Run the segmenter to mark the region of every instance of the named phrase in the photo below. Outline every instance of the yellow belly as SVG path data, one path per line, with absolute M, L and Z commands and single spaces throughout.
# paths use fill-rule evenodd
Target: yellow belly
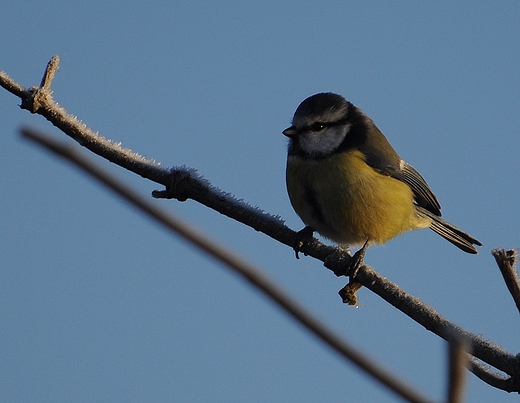
M 383 243 L 407 230 L 429 227 L 430 220 L 417 217 L 411 189 L 407 184 L 378 172 L 366 164 L 362 153 L 357 150 L 336 154 L 330 157 L 316 161 L 290 157 L 287 164 L 287 188 L 292 205 L 305 224 L 311 227 L 322 235 L 340 244 L 353 245 L 367 242 Z M 312 204 L 309 199 L 309 194 L 313 194 Z M 317 215 L 316 206 L 320 210 Z

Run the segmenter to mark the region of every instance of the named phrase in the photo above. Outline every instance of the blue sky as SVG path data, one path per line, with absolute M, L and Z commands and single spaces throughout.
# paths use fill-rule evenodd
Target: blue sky
M 285 219 L 290 228 L 299 229 L 303 226 L 289 204 L 284 185 L 286 139 L 280 132 L 289 125 L 295 108 L 305 97 L 324 90 L 340 93 L 371 116 L 401 156 L 423 174 L 440 200 L 444 217 L 478 238 L 485 245 L 478 256 L 467 255 L 428 230 L 407 233 L 385 245 L 369 249 L 366 259 L 377 271 L 432 306 L 454 323 L 516 352 L 520 327 L 518 315 L 490 255 L 491 248 L 520 246 L 518 203 L 520 79 L 519 2 L 441 2 L 288 2 L 272 5 L 262 2 L 125 2 L 108 1 L 84 3 L 23 1 L 6 4 L 0 17 L 0 68 L 26 86 L 37 85 L 49 58 L 58 53 L 63 61 L 53 84 L 55 100 L 103 135 L 168 166 L 185 165 L 195 168 L 216 186 Z M 6 402 L 277 401 L 281 402 L 398 401 L 350 365 L 342 361 L 243 282 L 165 232 L 74 169 L 18 138 L 20 125 L 31 125 L 72 143 L 42 118 L 18 109 L 19 100 L 2 89 L 0 96 L 1 137 L 0 316 L 0 400 Z M 336 292 L 345 284 L 311 258 L 295 260 L 291 249 L 191 201 L 183 203 L 161 200 L 156 202 L 197 226 L 259 266 L 311 311 L 361 349 L 432 398 L 444 399 L 446 344 L 365 289 L 359 292 L 359 308 L 343 306 Z M 469 375 L 467 402 L 512 401 L 517 397 L 490 387 Z M 93 156 L 96 161 L 146 196 L 159 187 Z

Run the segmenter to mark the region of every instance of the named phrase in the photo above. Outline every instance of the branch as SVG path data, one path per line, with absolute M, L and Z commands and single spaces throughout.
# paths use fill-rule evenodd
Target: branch
M 359 272 L 356 277 L 356 281 L 361 283 L 382 298 L 433 333 L 448 341 L 453 333 L 468 340 L 471 345 L 472 354 L 482 360 L 504 372 L 510 375 L 515 375 L 518 358 L 508 352 L 503 348 L 479 336 L 464 330 L 449 321 L 443 317 L 434 309 L 426 304 L 418 298 L 408 294 L 397 286 L 378 274 L 368 266 L 360 267 Z
M 57 68 L 59 59 L 53 58 L 46 71 L 42 88 L 33 87 L 27 91 L 3 72 L 0 72 L 0 85 L 22 99 L 21 107 L 43 116 L 66 134 L 91 151 L 104 158 L 143 177 L 165 186 L 165 190 L 152 192 L 154 197 L 165 198 L 175 198 L 183 202 L 190 198 L 231 218 L 255 229 L 292 248 L 296 232 L 286 227 L 282 219 L 264 212 L 237 199 L 213 186 L 192 169 L 184 167 L 166 168 L 131 151 L 95 133 L 74 116 L 69 114 L 51 99 L 50 82 Z M 379 275 L 368 266 L 361 266 L 355 278 L 356 282 L 360 283 L 420 324 L 437 335 L 447 340 L 450 334 L 455 333 L 469 341 L 474 356 L 511 376 L 513 380 L 517 378 L 519 359 L 501 347 L 472 333 L 465 331 L 448 321 L 419 299 L 408 294 L 397 286 Z M 338 276 L 346 274 L 350 255 L 343 251 L 323 244 L 313 238 L 301 247 L 302 252 L 321 261 Z M 515 383 L 516 391 L 520 390 L 519 386 Z
M 448 391 L 447 402 L 450 403 L 461 403 L 464 401 L 463 396 L 465 388 L 466 372 L 468 357 L 467 350 L 468 352 L 469 344 L 465 340 L 455 335 L 449 340 L 449 355 Z
M 53 101 L 50 89 L 50 81 L 58 67 L 59 58 L 54 57 L 48 65 L 44 76 L 45 88 L 33 87 L 26 89 L 12 79 L 4 72 L 0 72 L 0 86 L 22 99 L 20 107 L 41 115 L 58 128 L 81 145 L 103 158 L 143 177 L 164 186 L 166 190 L 153 192 L 153 196 L 157 198 L 175 198 L 181 201 L 192 199 L 218 212 L 255 229 L 291 247 L 296 233 L 285 226 L 283 220 L 237 199 L 213 186 L 193 169 L 185 167 L 179 167 L 167 168 L 132 151 L 122 147 L 120 143 L 113 142 L 96 133 L 74 115 L 68 114 L 66 110 Z M 315 240 L 302 248 L 302 252 L 317 258 L 323 260 L 336 249 L 325 245 Z
M 516 268 L 516 265 L 518 261 L 518 251 L 514 250 L 495 249 L 491 252 L 496 261 L 507 287 L 514 301 L 519 312 L 520 312 L 520 287 L 518 275 Z
M 138 209 L 175 234 L 179 235 L 193 245 L 241 276 L 275 303 L 317 337 L 342 356 L 354 364 L 398 395 L 412 403 L 426 403 L 430 401 L 361 353 L 334 333 L 293 300 L 281 289 L 258 269 L 196 230 L 181 220 L 161 209 L 117 180 L 108 173 L 92 163 L 73 148 L 56 141 L 35 131 L 28 129 L 22 129 L 22 135 L 72 163 L 90 175 Z
M 0 85 L 5 89 L 14 95 L 22 99 L 26 98 L 28 94 L 26 89 L 18 83 L 11 79 L 4 71 L 0 71 Z
M 511 377 L 505 376 L 494 371 L 488 366 L 481 363 L 477 358 L 471 357 L 469 360 L 469 367 L 470 371 L 474 374 L 480 379 L 491 386 L 503 390 L 507 392 L 519 392 L 519 381 L 518 377 Z M 516 357 L 520 359 L 520 355 Z

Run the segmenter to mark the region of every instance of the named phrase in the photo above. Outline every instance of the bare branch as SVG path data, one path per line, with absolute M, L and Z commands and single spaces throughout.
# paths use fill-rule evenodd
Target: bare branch
M 122 147 L 120 143 L 115 143 L 99 135 L 89 128 L 74 115 L 68 114 L 66 110 L 53 101 L 49 88 L 44 91 L 36 86 L 28 90 L 21 86 L 4 73 L 0 73 L 0 85 L 22 99 L 21 107 L 43 116 L 66 134 L 94 153 L 126 169 L 152 181 L 165 186 L 166 191 L 154 191 L 153 196 L 157 198 L 175 198 L 183 202 L 190 198 L 216 211 L 262 232 L 291 247 L 296 233 L 285 226 L 279 217 L 270 215 L 239 200 L 213 186 L 193 169 L 183 167 L 167 168 L 130 150 Z M 324 245 L 315 240 L 302 247 L 302 252 L 322 260 L 336 249 Z M 48 67 L 42 81 L 48 84 L 52 75 L 48 75 Z M 54 72 L 57 67 L 55 61 L 52 65 Z
M 96 154 L 116 164 L 153 181 L 166 185 L 169 181 L 170 170 L 128 149 L 123 148 L 120 143 L 116 143 L 101 136 L 89 128 L 75 116 L 70 114 L 53 100 L 50 85 L 55 73 L 59 66 L 59 57 L 54 56 L 49 63 L 42 79 L 43 87 L 33 87 L 26 89 L 14 81 L 4 72 L 0 73 L 0 86 L 20 97 L 22 101 L 20 107 L 41 115 L 80 144 Z
M 418 298 L 408 294 L 397 286 L 380 275 L 367 265 L 361 266 L 355 280 L 363 285 L 430 331 L 448 341 L 452 334 L 457 334 L 466 339 L 471 345 L 472 354 L 491 365 L 511 375 L 515 373 L 519 361 L 517 357 L 509 353 L 503 348 L 479 336 L 464 330 L 454 324 L 443 317 L 433 308 L 426 304 Z
M 448 391 L 447 400 L 448 403 L 462 403 L 464 395 L 468 357 L 467 350 L 468 352 L 469 344 L 462 338 L 458 337 L 458 335 L 453 335 L 450 340 L 448 345 L 449 355 Z
M 518 392 L 520 389 L 520 380 L 518 376 L 514 377 L 505 376 L 492 370 L 489 366 L 482 364 L 478 359 L 471 357 L 469 363 L 469 367 L 470 371 L 476 375 L 480 379 L 490 385 L 496 388 L 503 390 L 507 392 Z
M 393 392 L 412 403 L 425 403 L 429 400 L 361 353 L 330 330 L 322 323 L 289 297 L 283 290 L 265 276 L 261 271 L 222 246 L 162 209 L 133 191 L 106 172 L 92 163 L 73 148 L 30 129 L 23 129 L 21 135 L 41 145 L 80 168 L 160 224 L 186 240 L 242 277 L 259 290 L 307 329 L 342 356 L 353 363 Z
M 51 84 L 54 78 L 55 74 L 59 68 L 60 56 L 56 55 L 51 58 L 48 64 L 45 71 L 40 84 L 40 89 L 44 91 L 50 91 Z
M 27 90 L 25 88 L 15 81 L 10 78 L 5 71 L 0 71 L 0 86 L 1 86 L 8 91 L 13 94 L 22 99 L 23 99 L 28 95 L 26 94 Z
M 492 251 L 492 255 L 494 256 L 501 273 L 508 289 L 514 301 L 519 312 L 520 312 L 520 282 L 516 267 L 518 260 L 518 250 L 506 250 L 497 248 Z
M 167 189 L 153 192 L 153 197 L 174 198 L 183 201 L 190 198 L 231 218 L 251 227 L 292 248 L 296 233 L 287 227 L 279 217 L 271 215 L 249 205 L 214 187 L 192 169 L 184 167 L 170 169 L 145 158 L 95 133 L 74 116 L 69 114 L 51 99 L 49 86 L 45 92 L 33 87 L 30 91 L 25 89 L 11 79 L 4 73 L 0 73 L 0 85 L 16 95 L 22 97 L 22 108 L 25 104 L 29 110 L 34 98 L 38 97 L 38 107 L 34 112 L 42 115 L 65 133 L 96 154 L 143 177 L 163 185 Z M 355 280 L 375 293 L 430 331 L 445 339 L 451 331 L 460 334 L 470 342 L 473 355 L 514 378 L 517 371 L 519 359 L 501 347 L 472 333 L 463 330 L 441 316 L 432 308 L 419 299 L 408 294 L 367 266 L 361 266 Z M 345 275 L 350 256 L 345 252 L 323 244 L 314 239 L 304 242 L 301 252 L 327 263 L 326 267 L 330 269 L 337 275 Z M 53 77 L 47 72 L 43 81 L 47 85 Z M 54 71 L 57 66 L 47 69 Z

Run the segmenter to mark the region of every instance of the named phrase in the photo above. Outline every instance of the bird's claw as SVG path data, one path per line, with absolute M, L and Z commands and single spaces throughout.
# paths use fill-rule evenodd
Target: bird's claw
M 352 256 L 351 261 L 349 265 L 349 273 L 348 275 L 351 281 L 355 278 L 358 272 L 360 267 L 363 263 L 365 255 L 368 242 L 368 240 L 361 249 L 360 249 Z
M 293 249 L 295 253 L 296 258 L 299 259 L 299 253 L 304 245 L 306 241 L 307 241 L 311 238 L 312 238 L 314 231 L 311 227 L 307 226 L 302 229 L 302 230 L 298 231 L 295 237 L 293 245 Z

